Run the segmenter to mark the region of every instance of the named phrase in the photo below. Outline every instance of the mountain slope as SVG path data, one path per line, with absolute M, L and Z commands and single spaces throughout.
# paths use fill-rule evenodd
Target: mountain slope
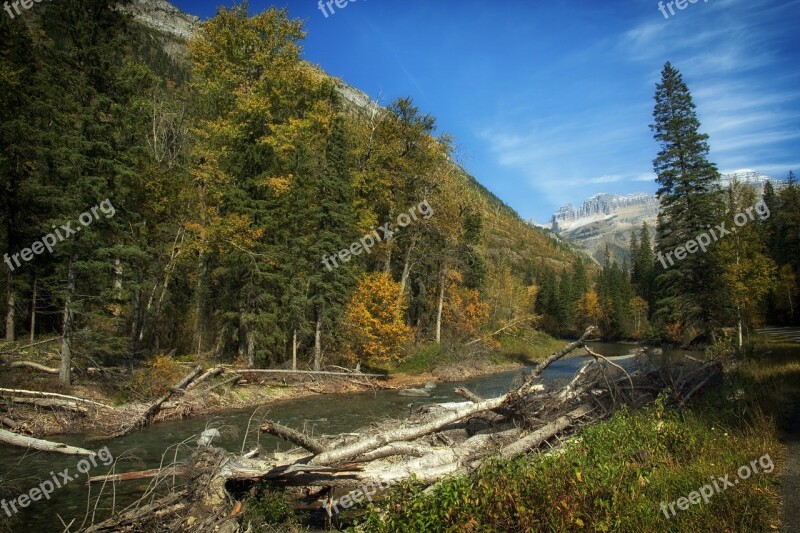
M 573 246 L 559 241 L 541 229 L 524 222 L 514 210 L 503 202 L 459 166 L 461 177 L 475 189 L 483 200 L 485 225 L 484 246 L 487 254 L 494 257 L 507 256 L 518 272 L 524 271 L 526 261 L 531 261 L 560 269 L 574 261 L 579 253 Z M 184 13 L 165 0 L 136 0 L 126 10 L 142 25 L 158 35 L 158 42 L 165 52 L 178 62 L 186 62 L 188 58 L 187 42 L 202 24 L 198 18 Z M 335 79 L 337 90 L 350 111 L 363 117 L 368 118 L 383 108 L 362 91 L 339 79 Z M 323 76 L 330 76 L 320 68 L 313 67 Z

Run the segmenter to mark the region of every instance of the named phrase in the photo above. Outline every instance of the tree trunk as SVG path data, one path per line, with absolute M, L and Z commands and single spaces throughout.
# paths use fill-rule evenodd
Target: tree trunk
M 12 404 L 29 405 L 46 409 L 60 409 L 74 413 L 85 417 L 89 412 L 88 408 L 80 406 L 75 402 L 53 399 L 41 399 L 16 397 L 10 400 Z
M 33 287 L 32 292 L 31 314 L 30 323 L 30 331 L 29 335 L 30 343 L 34 343 L 35 339 L 36 320 L 37 298 L 37 292 L 38 278 L 34 275 Z
M 297 332 L 296 327 L 293 332 L 292 347 L 292 370 L 297 370 Z
M 112 306 L 112 316 L 118 320 L 122 318 L 124 308 L 123 303 L 123 268 L 119 258 L 115 258 L 113 265 L 113 277 L 112 286 L 114 302 Z
M 740 351 L 743 346 L 743 320 L 740 306 L 737 306 L 737 329 L 738 347 Z
M 118 438 L 126 435 L 141 427 L 149 425 L 152 420 L 162 407 L 173 395 L 186 389 L 195 379 L 201 375 L 203 371 L 202 366 L 197 366 L 191 373 L 187 375 L 164 395 L 151 404 L 149 406 L 141 416 L 137 418 L 134 422 L 124 429 L 111 436 L 110 438 Z
M 436 325 L 435 340 L 436 344 L 440 344 L 441 342 L 442 316 L 443 312 L 444 295 L 445 289 L 445 281 L 444 268 L 440 277 L 440 284 L 437 308 L 436 321 Z
M 131 330 L 129 348 L 130 353 L 134 354 L 138 352 L 138 335 L 140 311 L 140 289 L 137 287 L 134 291 L 132 299 L 132 309 Z
M 194 343 L 197 347 L 197 355 L 200 355 L 202 351 L 202 337 L 204 325 L 204 306 L 205 302 L 204 293 L 204 283 L 206 272 L 206 263 L 204 254 L 200 251 L 198 263 L 198 278 L 196 288 L 196 302 L 195 313 L 194 336 Z
M 61 362 L 59 372 L 59 379 L 62 384 L 67 385 L 71 384 L 72 339 L 74 324 L 74 312 L 72 308 L 72 300 L 75 290 L 75 263 L 76 257 L 72 253 L 68 268 L 67 293 L 64 306 L 63 321 L 63 328 L 61 354 Z
M 315 328 L 314 360 L 314 364 L 313 369 L 316 371 L 320 371 L 321 367 L 321 342 L 322 320 L 322 312 L 318 313 Z
M 248 367 L 253 368 L 255 365 L 255 346 L 254 337 L 252 332 L 248 326 L 246 338 L 247 340 L 247 357 Z
M 239 355 L 245 363 L 248 368 L 251 368 L 255 366 L 254 355 L 254 340 L 248 324 L 245 322 L 241 322 L 239 329 Z M 244 313 L 243 309 L 240 313 Z
M 7 308 L 5 324 L 6 329 L 5 334 L 5 340 L 9 342 L 15 342 L 15 305 L 16 305 L 12 274 L 9 272 L 8 276 L 7 297 Z
M 411 259 L 416 242 L 417 236 L 415 232 L 412 237 L 412 240 L 406 253 L 403 270 L 401 277 L 400 286 L 400 294 L 399 299 L 401 302 L 404 296 L 406 287 L 410 273 L 411 263 Z
M 6 395 L 24 395 L 36 398 L 57 398 L 101 407 L 112 410 L 116 408 L 93 400 L 55 393 L 17 389 L 10 389 L 0 388 L 0 393 Z
M 41 451 L 58 453 L 72 455 L 78 455 L 93 456 L 97 454 L 89 450 L 65 445 L 65 444 L 42 440 L 29 437 L 10 432 L 6 430 L 0 429 L 0 442 L 15 446 L 34 449 Z

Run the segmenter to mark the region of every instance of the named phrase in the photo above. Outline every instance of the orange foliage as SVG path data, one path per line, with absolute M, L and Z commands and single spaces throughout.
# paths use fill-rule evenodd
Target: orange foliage
M 480 294 L 478 290 L 471 290 L 457 287 L 457 283 L 453 282 L 448 287 L 446 292 L 447 296 L 443 312 L 443 319 L 453 333 L 460 338 L 469 338 L 478 336 L 481 328 L 488 321 L 490 306 L 480 301 Z
M 350 351 L 349 356 L 359 362 L 381 362 L 391 359 L 400 360 L 403 345 L 412 341 L 412 330 L 405 324 L 403 319 L 407 305 L 405 298 L 399 298 L 400 290 L 399 284 L 394 281 L 388 273 L 369 273 L 361 279 L 344 315 L 348 346 Z

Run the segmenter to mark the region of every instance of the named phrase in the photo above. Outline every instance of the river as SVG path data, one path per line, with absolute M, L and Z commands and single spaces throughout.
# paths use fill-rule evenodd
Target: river
M 318 435 L 352 431 L 386 417 L 404 417 L 413 405 L 464 400 L 453 393 L 455 387 L 463 385 L 482 397 L 492 397 L 507 391 L 518 371 L 512 371 L 477 378 L 462 382 L 439 384 L 428 398 L 405 397 L 394 391 L 383 390 L 372 392 L 315 396 L 299 399 L 282 401 L 260 408 L 258 417 L 254 417 L 245 443 L 245 432 L 254 409 L 217 413 L 208 417 L 156 424 L 107 443 L 86 442 L 86 435 L 70 435 L 51 439 L 96 450 L 106 445 L 117 462 L 115 473 L 154 468 L 175 460 L 176 443 L 187 442 L 177 454 L 178 460 L 193 448 L 198 435 L 208 426 L 219 428 L 222 435 L 213 443 L 230 451 L 251 450 L 257 443 L 266 451 L 289 448 L 286 443 L 269 435 L 258 435 L 258 421 L 264 416 L 288 426 Z M 54 491 L 49 500 L 33 502 L 17 514 L 11 526 L 14 532 L 33 528 L 37 531 L 64 531 L 61 520 L 80 525 L 83 521 L 90 495 L 85 483 L 86 476 L 77 479 Z M 70 476 L 77 474 L 76 466 L 81 458 L 41 453 L 28 454 L 20 448 L 0 446 L 0 463 L 5 481 L 2 485 L 14 489 L 4 491 L 3 497 L 8 501 L 24 493 L 67 468 Z M 541 379 L 544 384 L 567 380 L 589 359 L 584 356 L 574 356 L 557 361 L 547 368 Z M 116 509 L 138 498 L 149 484 L 149 480 L 124 482 L 116 485 Z M 628 361 L 633 345 L 591 343 L 592 348 L 604 355 Z M 89 475 L 100 475 L 110 472 L 99 460 L 98 465 L 89 471 Z M 103 497 L 100 509 L 111 505 L 111 499 Z M 107 512 L 98 512 L 98 521 L 107 517 Z M 0 509 L 0 518 L 5 519 L 7 513 Z M 99 489 L 93 485 L 91 492 L 97 494 Z M 74 525 L 72 531 L 80 529 Z

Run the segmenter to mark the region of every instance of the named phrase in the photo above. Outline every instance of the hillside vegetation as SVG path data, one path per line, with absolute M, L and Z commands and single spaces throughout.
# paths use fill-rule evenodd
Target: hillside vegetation
M 515 322 L 506 335 L 536 323 L 539 278 L 570 269 L 577 257 L 573 250 L 526 223 L 455 163 L 451 140 L 438 132 L 435 118 L 418 109 L 410 98 L 397 98 L 389 106 L 358 105 L 343 96 L 342 84 L 301 59 L 303 25 L 275 8 L 249 18 L 242 7 L 223 11 L 200 27 L 190 43 L 146 27 L 100 0 L 43 4 L 20 20 L 0 19 L 0 115 L 0 185 L 3 189 L 0 243 L 6 259 L 1 284 L 4 339 L 10 341 L 63 336 L 61 381 L 70 383 L 70 362 L 113 365 L 171 352 L 259 366 L 287 365 L 296 351 L 300 367 L 398 363 L 422 344 L 467 342 Z M 77 232 L 55 235 L 56 228 L 69 224 Z

